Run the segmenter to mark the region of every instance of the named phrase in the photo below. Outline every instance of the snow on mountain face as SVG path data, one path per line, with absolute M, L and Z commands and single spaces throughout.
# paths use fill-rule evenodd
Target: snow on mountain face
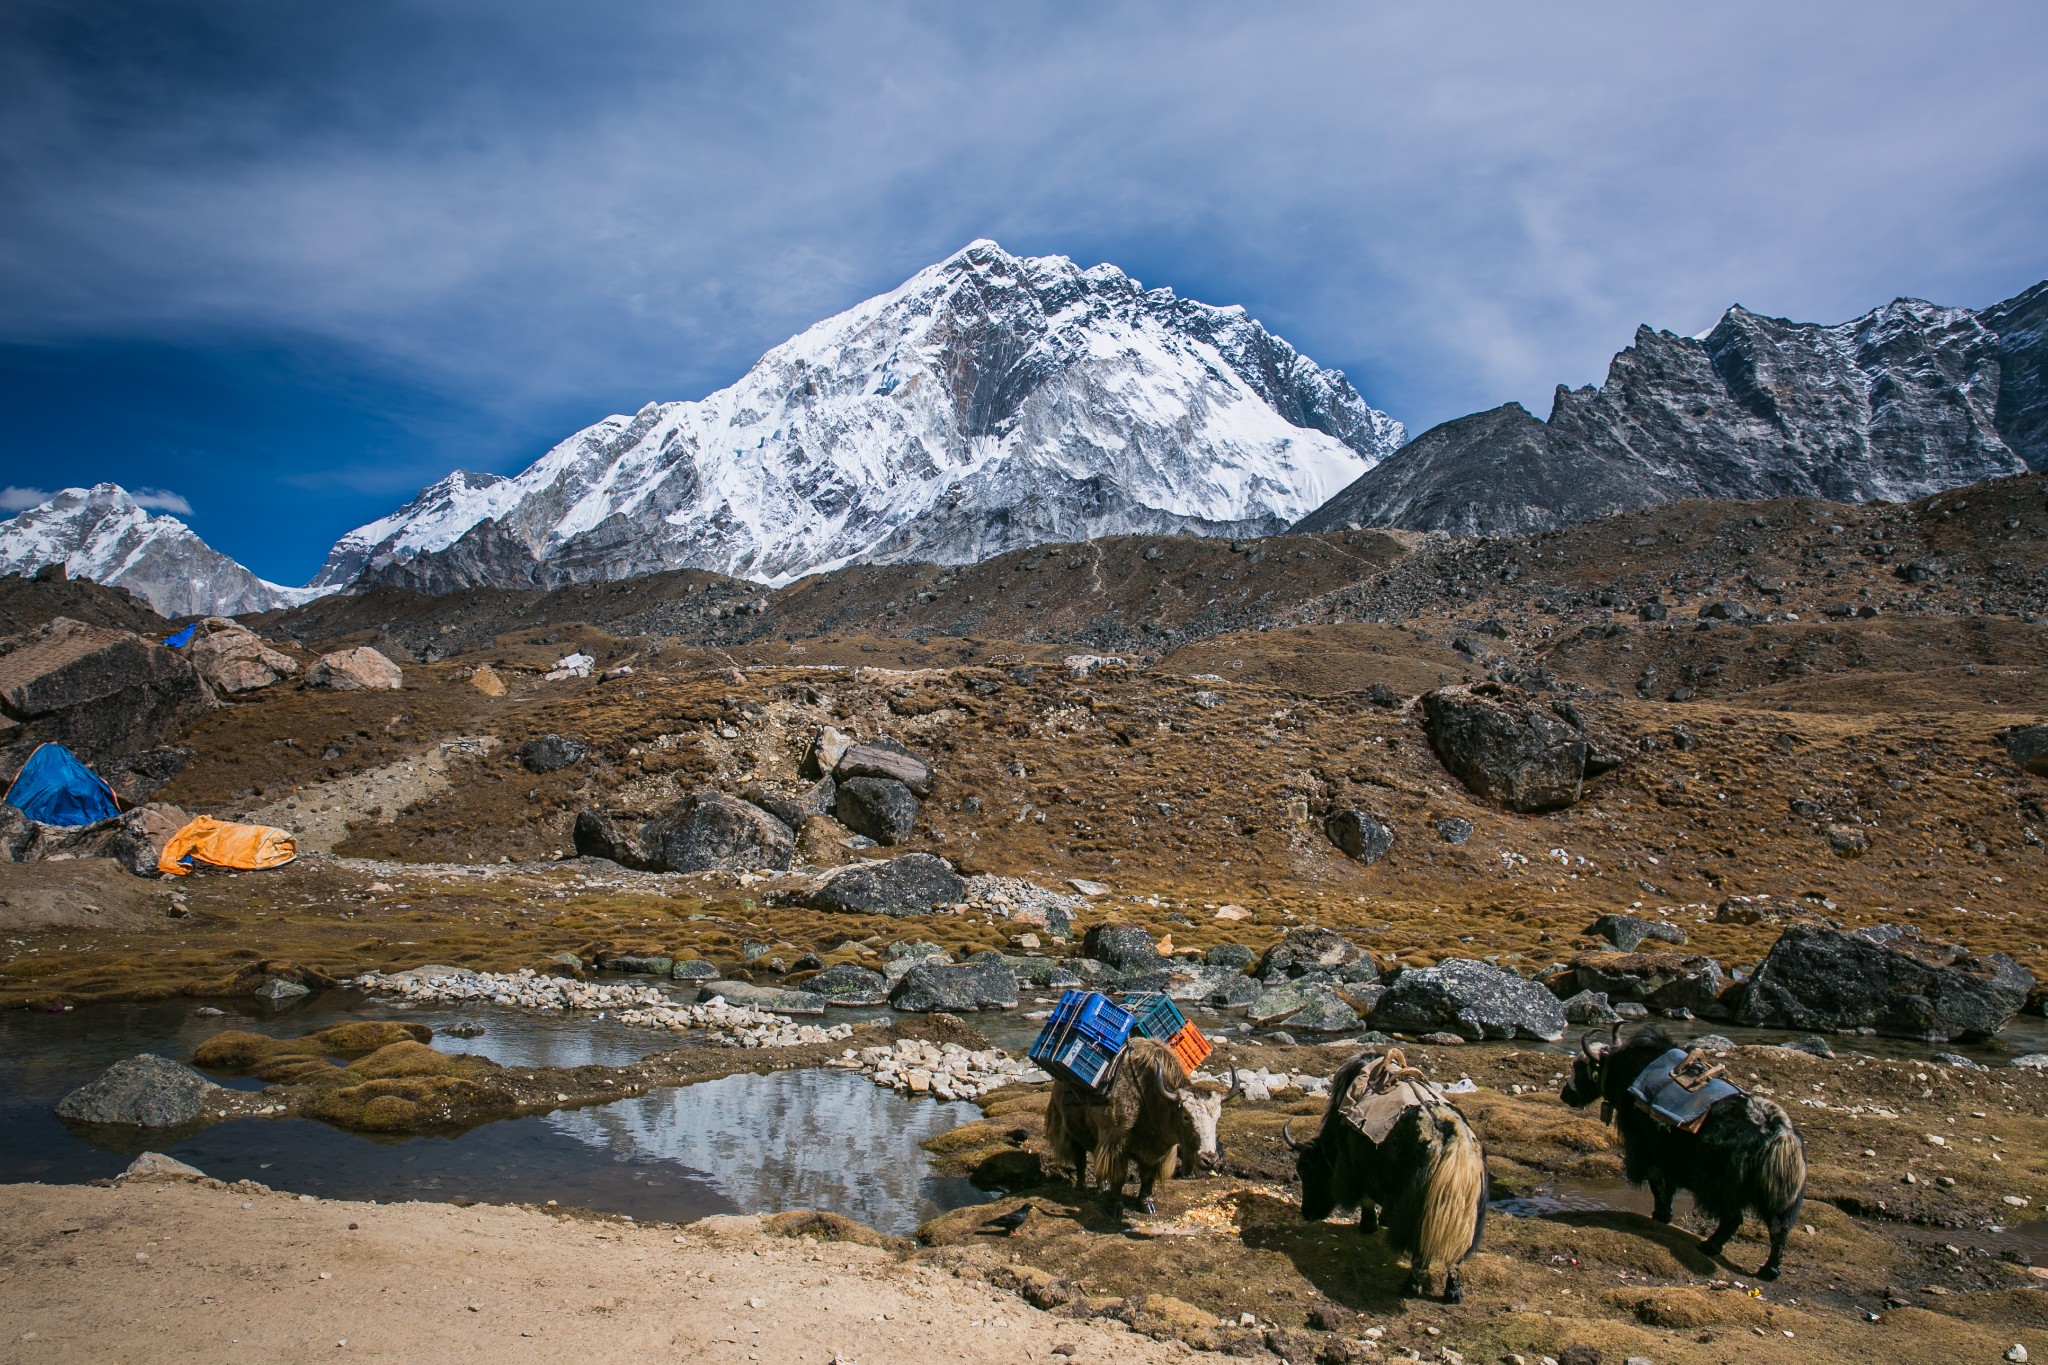
M 695 402 L 655 404 L 580 431 L 513 479 L 459 473 L 426 490 L 409 506 L 342 539 L 314 584 L 395 583 L 435 592 L 476 585 L 529 587 L 696 566 L 776 584 L 855 560 L 963 563 L 1032 544 L 1128 533 L 1272 534 L 1312 509 L 1399 447 L 1401 424 L 1369 407 L 1340 373 L 1318 368 L 1237 308 L 1216 308 L 1143 287 L 1110 265 L 1081 269 L 1064 257 L 1017 258 L 981 240 L 888 293 L 820 323 L 765 355 L 736 385 Z
M 89 489 L 67 488 L 48 501 L 0 522 L 0 573 L 32 573 L 48 564 L 64 563 L 68 576 L 126 589 L 166 617 L 206 614 L 230 615 L 293 605 L 310 597 L 309 590 L 286 588 L 260 579 L 234 560 L 214 550 L 174 516 L 149 514 L 116 484 L 99 484 Z
M 1709 333 L 1690 339 L 1641 327 L 1632 346 L 1616 356 L 1601 388 L 1559 389 L 1547 424 L 1514 404 L 1433 427 L 1295 527 L 1314 532 L 1359 525 L 1483 534 L 1528 534 L 1673 499 L 1811 497 L 1838 501 L 1907 500 L 2048 464 L 2048 283 L 1980 312 L 1902 299 L 1835 327 L 1795 323 L 1732 308 Z

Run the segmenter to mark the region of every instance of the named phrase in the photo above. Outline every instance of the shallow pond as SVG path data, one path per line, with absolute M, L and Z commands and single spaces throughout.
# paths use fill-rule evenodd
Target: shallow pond
M 68 1183 L 112 1176 L 139 1150 L 158 1149 L 221 1179 L 252 1178 L 275 1188 L 338 1198 L 546 1202 L 674 1222 L 720 1213 L 824 1208 L 900 1235 L 939 1211 L 981 1198 L 966 1181 L 935 1176 L 920 1142 L 980 1115 L 972 1105 L 906 1099 L 847 1073 L 799 1071 L 733 1076 L 576 1110 L 489 1123 L 455 1137 L 370 1138 L 308 1120 L 245 1119 L 216 1125 L 185 1138 L 73 1128 L 51 1112 L 57 1099 L 122 1057 L 149 1050 L 187 1062 L 202 1039 L 233 1027 L 289 1037 L 347 1018 L 405 1018 L 434 1026 L 437 1047 L 486 1055 L 507 1065 L 621 1064 L 676 1045 L 672 1037 L 589 1017 L 542 1016 L 506 1010 L 403 1008 L 344 992 L 331 992 L 286 1015 L 197 1016 L 190 1001 L 102 1007 L 58 1015 L 0 1012 L 0 1179 Z M 459 1021 L 480 1022 L 486 1032 L 465 1040 L 445 1031 Z

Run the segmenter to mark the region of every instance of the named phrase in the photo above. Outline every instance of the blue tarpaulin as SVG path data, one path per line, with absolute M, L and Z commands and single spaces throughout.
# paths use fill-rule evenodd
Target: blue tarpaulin
M 181 648 L 191 640 L 199 623 L 195 621 L 189 624 L 165 639 L 164 644 L 173 649 Z
M 21 810 L 28 818 L 47 825 L 82 826 L 117 817 L 120 812 L 110 787 L 63 746 L 49 742 L 38 747 L 23 766 L 7 793 L 4 802 Z

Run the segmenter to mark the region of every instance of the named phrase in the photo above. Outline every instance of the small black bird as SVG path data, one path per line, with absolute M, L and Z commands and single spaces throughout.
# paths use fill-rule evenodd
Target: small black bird
M 1013 1235 L 1023 1226 L 1033 1213 L 1034 1206 L 1026 1204 L 1011 1212 L 986 1221 L 980 1227 L 986 1231 L 997 1231 L 1007 1235 Z

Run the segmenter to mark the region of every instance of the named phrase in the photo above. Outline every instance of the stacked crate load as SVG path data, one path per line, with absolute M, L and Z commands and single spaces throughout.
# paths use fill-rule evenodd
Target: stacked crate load
M 1099 993 L 1068 989 L 1029 1051 L 1031 1059 L 1054 1075 L 1095 1093 L 1105 1090 L 1134 1025 L 1133 1015 Z
M 1142 1035 L 1167 1043 L 1190 1076 L 1212 1054 L 1213 1048 L 1206 1038 L 1166 995 L 1158 993 L 1138 993 L 1126 997 L 1126 1003 L 1134 1018 L 1134 1029 Z

